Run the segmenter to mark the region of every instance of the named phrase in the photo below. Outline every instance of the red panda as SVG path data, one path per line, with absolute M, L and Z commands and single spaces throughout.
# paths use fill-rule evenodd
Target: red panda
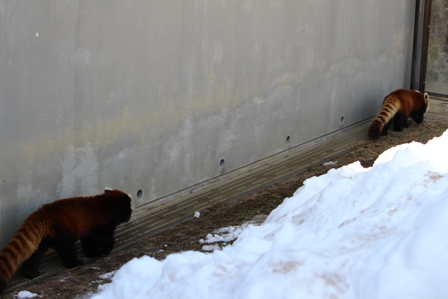
M 118 190 L 112 190 L 107 188 L 103 194 L 87 197 L 77 197 L 58 200 L 44 205 L 27 217 L 17 232 L 0 253 L 0 295 L 4 290 L 8 282 L 21 263 L 24 276 L 28 278 L 34 278 L 40 275 L 39 268 L 40 259 L 49 248 L 54 248 L 66 267 L 71 268 L 84 264 L 77 256 L 76 240 L 80 240 L 85 256 L 89 258 L 96 257 L 110 253 L 115 245 L 114 232 L 118 224 L 129 221 L 132 211 L 132 199 L 130 195 Z
M 379 139 L 380 135 L 387 135 L 388 128 L 393 119 L 394 123 L 394 131 L 402 131 L 404 127 L 407 127 L 407 120 L 409 116 L 417 123 L 421 123 L 423 120 L 424 114 L 429 108 L 429 95 L 426 93 L 423 94 L 418 91 L 402 89 L 399 89 L 392 92 L 385 97 L 381 110 L 375 117 L 368 131 L 368 136 L 373 139 Z

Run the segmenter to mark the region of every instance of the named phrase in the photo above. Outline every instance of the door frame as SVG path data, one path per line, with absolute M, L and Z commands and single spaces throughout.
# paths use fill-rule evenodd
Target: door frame
M 410 89 L 425 91 L 425 84 L 427 67 L 430 23 L 432 0 L 416 0 L 415 15 L 414 32 L 413 53 L 412 60 L 411 83 Z M 434 95 L 438 95 L 431 93 Z

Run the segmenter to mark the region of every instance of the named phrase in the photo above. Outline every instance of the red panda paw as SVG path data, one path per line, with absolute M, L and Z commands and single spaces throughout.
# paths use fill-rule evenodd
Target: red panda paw
M 6 288 L 7 282 L 6 282 L 1 279 L 0 280 L 0 295 L 3 293 Z
M 38 269 L 30 267 L 25 267 L 25 265 L 22 269 L 23 274 L 26 278 L 33 279 L 41 275 L 41 273 Z
M 85 264 L 83 260 L 81 259 L 77 259 L 77 265 L 75 266 L 83 266 Z
M 63 260 L 63 263 L 65 267 L 71 269 L 69 268 L 73 268 L 75 267 L 84 265 L 84 261 L 80 259 L 75 259 L 77 260 Z

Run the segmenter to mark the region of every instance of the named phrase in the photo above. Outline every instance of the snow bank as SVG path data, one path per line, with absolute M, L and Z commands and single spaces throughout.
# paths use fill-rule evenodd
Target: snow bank
M 34 298 L 34 297 L 38 296 L 38 295 L 25 290 L 26 291 L 21 291 L 16 295 L 14 296 L 20 299 L 30 298 Z
M 93 298 L 254 298 L 448 298 L 448 273 L 445 268 L 448 263 L 448 175 L 448 132 L 441 137 L 434 139 L 426 145 L 415 143 L 398 146 L 383 153 L 371 168 L 365 169 L 358 162 L 336 169 L 331 169 L 327 174 L 306 180 L 303 187 L 271 213 L 262 226 L 247 226 L 232 245 L 212 253 L 190 252 L 169 255 L 163 262 L 146 256 L 134 259 L 123 266 L 114 276 L 112 283 L 101 287 L 101 292 Z

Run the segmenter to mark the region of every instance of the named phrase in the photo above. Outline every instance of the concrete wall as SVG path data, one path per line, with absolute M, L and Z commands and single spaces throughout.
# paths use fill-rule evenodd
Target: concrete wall
M 141 189 L 143 195 L 136 201 L 141 205 L 163 198 L 234 170 L 246 171 L 265 158 L 373 116 L 379 108 L 384 95 L 393 89 L 409 85 L 415 1 L 405 0 L 276 0 L 168 0 L 38 1 L 0 1 L 0 246 L 6 242 L 27 215 L 44 203 L 60 198 L 100 193 L 105 186 L 122 189 L 134 195 Z

